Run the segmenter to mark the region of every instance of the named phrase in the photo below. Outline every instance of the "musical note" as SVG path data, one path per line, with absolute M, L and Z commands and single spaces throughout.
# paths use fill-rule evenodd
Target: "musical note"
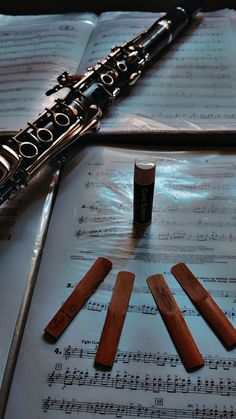
M 115 363 L 124 363 L 122 364 L 134 363 L 155 364 L 159 366 L 168 366 L 175 367 L 178 365 L 182 365 L 180 358 L 176 355 L 172 354 L 163 354 L 158 352 L 126 351 L 119 350 L 116 356 Z M 56 350 L 59 355 L 66 359 L 73 358 L 94 359 L 96 351 L 95 349 L 91 349 L 76 347 L 72 347 L 70 344 L 67 348 L 66 346 L 63 351 L 59 351 L 58 348 Z M 205 364 L 208 368 L 213 370 L 217 370 L 221 368 L 224 370 L 230 370 L 236 368 L 236 358 L 223 358 L 208 356 L 204 356 Z
M 80 402 L 74 399 L 70 400 L 52 398 L 49 397 L 43 400 L 42 405 L 42 409 L 45 413 L 49 411 L 59 411 L 67 413 L 96 413 L 104 415 L 112 415 L 119 418 L 126 417 L 126 416 L 139 417 L 154 419 L 163 417 L 170 418 L 202 419 L 206 417 L 211 417 L 215 419 L 230 418 L 234 418 L 236 415 L 236 410 L 226 408 L 222 410 L 216 408 L 212 409 L 195 407 L 182 409 L 180 408 L 166 408 L 151 406 L 145 406 L 140 403 L 138 405 L 134 404 L 125 405 L 112 403 L 94 402 L 85 402 L 87 401 Z
M 184 241 L 215 242 L 232 242 L 236 241 L 236 235 L 229 233 L 217 233 L 213 231 L 208 233 L 191 234 L 184 231 L 180 231 L 172 232 L 158 233 L 156 237 L 156 241 Z M 119 227 L 112 226 L 114 227 L 95 228 L 89 230 L 83 229 L 79 229 L 75 232 L 77 237 L 85 236 L 92 237 L 108 237 L 115 234 L 117 238 L 118 237 L 124 234 L 120 232 Z M 127 232 L 127 238 L 140 238 L 137 232 Z M 151 238 L 152 234 L 151 233 L 145 236 Z
M 128 306 L 128 312 L 149 315 L 155 315 L 160 314 L 158 308 L 154 305 L 155 306 L 149 305 L 137 305 L 133 304 Z M 90 300 L 84 305 L 82 309 L 86 309 L 90 311 L 96 311 L 100 312 L 108 309 L 108 304 L 98 302 Z M 181 308 L 181 312 L 182 312 L 184 316 L 199 316 L 199 312 L 194 308 L 189 308 L 185 306 Z M 225 314 L 226 314 L 228 318 L 233 319 L 235 318 L 235 309 L 231 308 L 233 309 L 228 310 L 230 309 L 225 310 Z
M 83 38 L 80 34 L 82 30 L 77 19 L 65 25 L 59 15 L 58 18 L 51 21 L 49 26 L 47 18 L 41 18 L 41 25 L 37 25 L 32 18 L 26 26 L 15 20 L 13 24 L 8 20 L 8 24 L 3 24 L 1 28 L 0 46 L 1 48 L 1 79 L 4 86 L 0 90 L 1 101 L 0 124 L 1 128 L 5 130 L 17 130 L 25 124 L 25 115 L 34 115 L 39 112 L 42 107 L 42 102 L 46 106 L 51 100 L 45 98 L 45 83 L 48 84 L 48 80 L 55 74 L 59 74 L 64 71 L 65 63 L 69 71 L 76 70 L 79 57 L 83 50 Z M 81 39 L 81 52 L 79 52 L 80 46 L 77 45 L 77 40 L 79 36 Z M 56 48 L 59 41 L 61 48 Z M 39 101 L 33 100 L 37 95 Z M 34 23 L 34 31 L 30 29 Z M 10 124 L 11 127 L 6 128 L 6 124 Z
M 236 215 L 236 208 L 231 206 L 221 206 L 214 204 L 192 207 L 181 205 L 168 205 L 164 206 L 158 203 L 158 207 L 154 208 L 154 212 L 157 216 L 156 220 L 160 220 L 160 216 L 167 215 L 171 213 L 175 214 L 180 212 L 184 214 L 200 214 L 223 215 Z M 89 201 L 82 204 L 81 208 L 86 210 L 98 212 L 102 212 L 106 211 L 109 215 L 110 208 L 101 201 Z M 117 203 L 120 207 L 125 208 L 132 208 L 132 203 L 126 202 L 121 204 Z M 88 223 L 90 217 L 84 216 L 83 220 Z M 226 226 L 228 222 L 224 220 L 225 224 Z M 170 221 L 166 217 L 166 222 Z M 210 221 L 208 225 L 211 226 Z
M 232 290 L 226 291 L 218 289 L 208 289 L 209 293 L 214 297 L 231 298 L 235 298 L 236 296 L 236 291 L 230 291 Z M 145 286 L 135 286 L 134 285 L 132 293 L 143 294 L 149 294 L 150 292 L 149 288 Z M 112 292 L 114 288 L 112 284 L 106 284 L 102 283 L 99 287 L 99 290 L 104 291 L 108 291 Z M 183 289 L 170 287 L 171 291 L 174 295 L 184 295 Z M 224 278 L 225 282 L 227 282 L 227 278 Z

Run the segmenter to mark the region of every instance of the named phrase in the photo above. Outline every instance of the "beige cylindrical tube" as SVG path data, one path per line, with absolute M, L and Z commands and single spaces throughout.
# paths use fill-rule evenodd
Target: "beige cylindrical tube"
M 156 161 L 153 157 L 149 156 L 135 158 L 134 169 L 133 199 L 133 220 L 134 224 L 149 224 L 152 219 L 153 199 L 154 195 L 155 177 L 156 165 Z

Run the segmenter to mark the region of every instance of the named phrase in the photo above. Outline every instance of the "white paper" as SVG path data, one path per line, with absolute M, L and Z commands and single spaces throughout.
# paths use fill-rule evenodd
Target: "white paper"
M 101 130 L 106 132 L 143 131 L 196 131 L 209 130 L 213 131 L 222 130 L 230 131 L 236 129 L 236 57 L 235 50 L 236 28 L 233 22 L 235 11 L 223 10 L 204 14 L 199 14 L 189 27 L 185 28 L 181 36 L 174 40 L 170 47 L 152 62 L 149 71 L 144 70 L 143 74 L 129 93 L 121 91 L 121 100 L 108 109 L 108 114 L 102 119 Z M 161 15 L 153 13 L 131 12 L 117 12 L 112 13 L 105 13 L 101 18 L 91 38 L 82 63 L 82 69 L 94 65 L 96 61 L 107 55 L 112 45 L 121 45 L 139 33 L 146 30 Z
M 199 14 L 167 50 L 153 61 L 148 71 L 144 70 L 143 75 L 129 93 L 123 90 L 119 101 L 108 108 L 108 114 L 104 113 L 101 123 L 101 132 L 162 131 L 233 131 L 236 127 L 236 111 L 235 107 L 236 97 L 236 69 L 235 42 L 236 36 L 235 11 L 225 9 L 215 12 Z M 75 14 L 40 16 L 0 16 L 0 32 L 1 36 L 0 49 L 1 64 L 0 69 L 1 80 L 0 93 L 0 131 L 18 131 L 53 103 L 55 97 L 46 97 L 45 92 L 56 84 L 57 77 L 65 71 L 75 73 L 85 50 L 84 57 L 80 67 L 82 73 L 97 62 L 108 55 L 113 45 L 121 45 L 148 27 L 163 14 L 144 12 L 106 12 L 98 18 L 92 14 Z M 65 93 L 59 92 L 57 97 L 64 97 Z M 92 33 L 88 48 L 87 43 Z
M 1 107 L 0 118 L 0 131 L 17 131 L 36 118 L 39 113 L 44 111 L 44 108 L 52 105 L 55 99 L 55 95 L 50 97 L 45 95 L 46 91 L 52 88 L 57 82 L 57 78 L 65 71 L 75 73 L 96 21 L 96 16 L 92 14 L 68 14 L 63 15 L 27 16 L 8 16 L 0 15 L 0 75 L 1 79 L 0 92 L 0 103 Z M 64 93 L 60 92 L 60 98 Z
M 47 199 L 50 188 L 50 184 L 52 175 L 52 170 L 48 166 L 43 172 L 44 178 L 40 175 L 36 176 L 34 180 L 28 188 L 16 197 L 14 201 L 5 203 L 0 209 L 0 223 L 1 227 L 0 242 L 0 282 L 1 286 L 0 301 L 0 316 L 2 320 L 0 323 L 0 333 L 2 337 L 0 355 L 0 388 L 1 386 L 4 373 L 15 329 L 21 326 L 17 321 L 24 295 L 30 281 L 30 274 L 35 264 L 37 256 L 40 251 L 40 238 L 43 233 L 44 219 L 48 214 L 48 204 Z M 16 334 L 20 331 L 16 329 Z
M 228 352 L 182 290 L 170 272 L 171 266 L 178 262 L 185 262 L 235 325 L 235 291 L 236 193 L 235 156 L 229 153 L 205 152 L 159 152 L 152 150 L 123 149 L 99 146 L 92 146 L 84 149 L 68 167 L 63 177 L 50 226 L 11 389 L 5 419 L 20 417 L 27 419 L 78 417 L 85 419 L 98 417 L 123 418 L 139 417 L 144 418 L 231 418 L 236 416 L 235 389 L 236 348 Z M 146 277 L 157 273 L 163 274 L 173 293 L 205 362 L 204 367 L 192 373 L 187 373 L 178 355 L 147 286 Z M 136 276 L 133 290 L 118 348 L 117 358 L 111 371 L 103 371 L 94 367 L 93 363 L 117 273 L 122 270 L 134 272 Z M 114 267 L 54 345 L 45 339 L 43 330 L 98 256 L 109 257 Z M 133 226 L 132 208 L 134 158 L 143 155 L 151 155 L 157 158 L 157 165 L 152 223 L 145 229 L 138 229 Z

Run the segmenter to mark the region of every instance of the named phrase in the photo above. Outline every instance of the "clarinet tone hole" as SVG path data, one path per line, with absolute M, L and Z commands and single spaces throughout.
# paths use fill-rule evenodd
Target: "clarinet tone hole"
M 127 70 L 127 66 L 125 62 L 123 61 L 118 61 L 117 64 L 118 69 L 122 72 L 128 71 Z
M 107 85 L 112 85 L 114 81 L 111 75 L 109 74 L 102 74 L 101 77 L 102 82 Z
M 62 126 L 68 126 L 70 124 L 70 120 L 68 116 L 65 114 L 61 113 L 57 113 L 54 118 L 57 125 Z
M 1 156 L 0 157 L 0 184 L 3 181 L 9 176 L 11 168 L 10 167 L 9 163 Z
M 16 170 L 20 162 L 20 158 L 19 157 L 14 150 L 9 147 L 6 145 L 0 145 L 0 187 L 3 182 L 5 182 L 7 178 L 11 176 Z
M 37 147 L 33 144 L 29 142 L 23 142 L 25 143 L 21 143 L 19 147 L 19 151 L 22 157 L 30 159 L 34 158 L 38 155 L 38 151 Z
M 37 131 L 37 138 L 42 142 L 43 142 L 47 143 L 52 141 L 53 139 L 53 135 L 51 131 L 45 128 L 39 128 Z

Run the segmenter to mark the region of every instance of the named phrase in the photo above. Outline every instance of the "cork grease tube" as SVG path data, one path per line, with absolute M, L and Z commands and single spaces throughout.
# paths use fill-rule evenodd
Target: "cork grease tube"
M 133 203 L 133 220 L 134 224 L 141 224 L 145 225 L 150 223 L 152 219 L 152 214 L 153 202 L 155 179 L 156 161 L 153 157 L 145 156 L 135 159 L 134 168 L 134 180 Z

